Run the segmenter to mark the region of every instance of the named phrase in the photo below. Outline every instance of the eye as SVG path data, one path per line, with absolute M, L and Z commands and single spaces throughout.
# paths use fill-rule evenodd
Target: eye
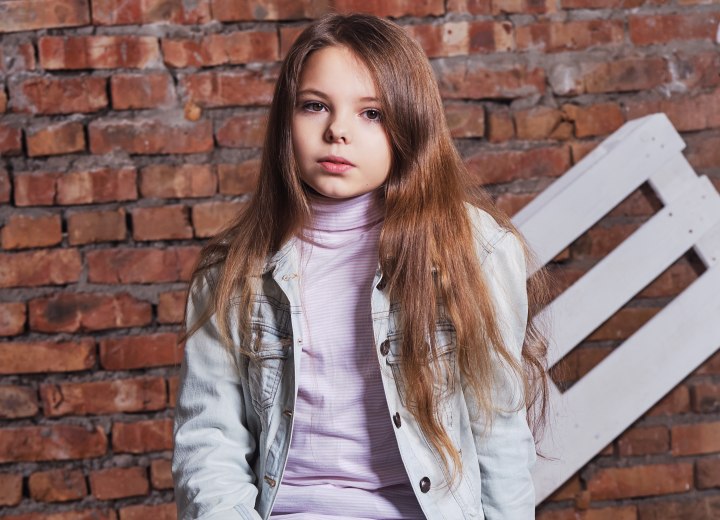
M 303 109 L 310 112 L 318 112 L 322 111 L 325 107 L 322 103 L 318 102 L 307 102 L 302 105 Z
M 369 109 L 365 111 L 364 110 L 365 117 L 370 120 L 373 121 L 380 121 L 381 119 L 381 114 L 379 110 L 375 109 Z

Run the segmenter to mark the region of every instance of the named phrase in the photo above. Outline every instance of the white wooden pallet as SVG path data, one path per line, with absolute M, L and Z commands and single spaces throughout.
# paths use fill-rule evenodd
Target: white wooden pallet
M 542 317 L 553 321 L 548 366 L 554 365 L 688 250 L 694 249 L 707 268 L 703 274 L 585 376 L 563 393 L 551 382 L 549 423 L 538 449 L 549 458 L 540 458 L 533 471 L 537 503 L 541 502 L 718 349 L 720 339 L 720 196 L 706 176 L 698 177 L 682 154 L 685 144 L 664 113 L 656 114 L 627 122 L 512 218 L 535 252 L 543 266 L 641 185 L 647 181 L 665 206 L 549 305 Z

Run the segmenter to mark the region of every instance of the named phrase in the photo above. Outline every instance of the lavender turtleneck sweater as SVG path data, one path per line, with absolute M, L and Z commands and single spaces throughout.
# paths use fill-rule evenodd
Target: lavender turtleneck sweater
M 372 284 L 378 261 L 378 242 L 384 211 L 382 201 L 373 192 L 350 199 L 337 200 L 316 196 L 312 199 L 314 215 L 312 225 L 299 242 L 301 262 L 300 280 L 305 320 L 303 349 L 294 427 L 287 464 L 271 517 L 277 519 L 327 520 L 331 519 L 420 519 L 424 517 L 411 487 L 398 450 L 377 364 L 370 306 Z

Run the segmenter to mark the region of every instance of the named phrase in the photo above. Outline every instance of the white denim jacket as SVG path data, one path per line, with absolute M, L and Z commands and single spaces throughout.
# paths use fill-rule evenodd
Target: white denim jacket
M 292 430 L 302 339 L 292 333 L 300 328 L 302 311 L 298 285 L 298 259 L 294 241 L 289 241 L 266 265 L 254 303 L 252 340 L 260 346 L 256 362 L 237 354 L 233 360 L 221 344 L 214 316 L 186 342 L 175 414 L 173 472 L 179 520 L 229 520 L 269 518 L 286 463 Z M 473 412 L 478 408 L 463 384 L 453 388 L 442 415 L 445 427 L 461 453 L 464 474 L 451 489 L 437 454 L 431 449 L 416 421 L 405 407 L 393 373 L 399 361 L 397 311 L 383 291 L 379 268 L 374 278 L 371 302 L 376 352 L 390 415 L 386 419 L 394 422 L 395 438 L 410 482 L 427 519 L 527 520 L 534 518 L 534 491 L 530 471 L 537 455 L 523 405 L 519 411 L 497 413 L 491 430 L 483 435 L 483 419 Z M 503 336 L 509 349 L 519 358 L 527 321 L 526 267 L 522 248 L 514 235 L 498 225 L 488 213 L 473 207 L 469 209 L 475 232 L 477 254 L 495 302 Z M 505 410 L 517 409 L 522 397 L 521 385 L 498 361 L 503 383 L 496 391 L 495 402 Z M 191 287 L 187 310 L 189 325 L 201 315 L 210 296 L 207 282 Z M 460 378 L 459 367 L 454 363 L 455 343 L 452 326 L 437 326 L 437 346 Z

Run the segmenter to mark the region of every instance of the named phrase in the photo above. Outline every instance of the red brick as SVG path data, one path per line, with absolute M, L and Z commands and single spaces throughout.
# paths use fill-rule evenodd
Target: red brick
M 590 492 L 593 500 L 614 500 L 634 497 L 651 496 L 685 492 L 692 488 L 693 480 L 693 469 L 691 463 L 677 463 L 673 464 L 661 464 L 647 465 L 619 468 L 601 468 L 592 475 L 587 482 L 587 488 Z
M 605 322 L 588 337 L 588 341 L 623 340 L 628 338 L 661 310 L 661 308 L 653 307 L 631 307 L 621 309 Z
M 671 79 L 665 59 L 660 57 L 645 57 L 643 58 L 625 58 L 607 62 L 598 62 L 582 61 L 566 65 L 559 65 L 553 68 L 549 76 L 549 82 L 554 93 L 558 95 L 579 95 L 585 93 L 623 92 L 648 90 L 659 86 L 667 82 Z
M 140 191 L 143 197 L 162 198 L 209 197 L 216 193 L 217 185 L 217 178 L 211 165 L 203 164 L 183 164 L 178 166 L 163 164 L 158 164 L 145 167 L 141 170 L 140 185 Z
M 518 139 L 529 140 L 562 139 L 568 139 L 569 133 L 566 127 L 567 123 L 563 121 L 562 112 L 555 108 L 544 106 L 538 106 L 527 109 L 516 111 L 513 115 L 515 124 L 515 128 Z
M 35 50 L 33 43 L 29 42 L 23 43 L 9 42 L 4 46 L 0 46 L 0 70 L 10 74 L 35 70 L 36 69 Z
M 536 50 L 548 53 L 572 50 L 581 50 L 600 45 L 620 46 L 623 42 L 624 36 L 624 22 L 620 20 L 596 20 L 585 20 L 554 22 L 545 21 L 517 27 L 516 34 L 517 48 L 521 50 Z
M 85 150 L 85 138 L 83 126 L 82 122 L 74 122 L 68 121 L 52 124 L 48 124 L 31 128 L 26 130 L 26 136 L 28 155 L 31 157 L 66 154 L 77 152 L 81 152 Z
M 652 189 L 646 186 L 642 186 L 634 191 L 607 214 L 611 217 L 622 217 L 635 216 L 650 217 L 662 208 L 662 204 L 657 197 Z
M 226 164 L 221 164 L 217 166 L 219 186 L 219 192 L 224 195 L 239 195 L 251 192 L 255 190 L 259 177 L 260 159 L 252 159 L 238 163 Z
M 581 106 L 570 104 L 563 105 L 562 110 L 565 117 L 574 123 L 575 129 L 575 137 L 580 138 L 595 136 L 605 136 L 612 133 L 623 125 L 625 121 L 622 111 L 619 105 L 615 103 L 602 103 L 590 106 Z
M 196 237 L 209 237 L 216 234 L 225 228 L 238 216 L 241 209 L 245 206 L 245 202 L 221 202 L 217 201 L 198 204 L 192 207 L 192 220 Z
M 512 216 L 516 214 L 531 201 L 533 200 L 536 194 L 516 193 L 508 192 L 498 196 L 496 203 L 497 207 L 509 215 Z
M 714 456 L 716 457 L 699 458 L 696 462 L 696 484 L 698 489 L 720 488 L 720 457 Z
M 192 227 L 189 222 L 187 207 L 179 205 L 142 208 L 136 208 L 132 210 L 133 236 L 135 240 L 146 241 L 159 240 L 182 239 L 192 238 L 193 234 Z
M 708 422 L 704 423 L 677 425 L 671 428 L 672 452 L 673 456 L 680 456 L 709 453 L 720 451 L 720 422 Z
M 231 116 L 218 126 L 216 135 L 218 145 L 223 147 L 240 148 L 258 148 L 262 147 L 266 131 L 267 117 L 267 112 L 249 112 Z
M 10 83 L 10 93 L 13 111 L 34 114 L 62 114 L 98 112 L 108 106 L 107 90 L 105 78 L 89 76 L 73 77 L 53 77 L 41 76 Z
M 2 247 L 5 249 L 17 249 L 39 247 L 46 247 L 59 244 L 62 240 L 61 220 L 60 215 L 40 215 L 36 216 L 30 215 L 17 214 L 10 215 L 5 225 L 2 229 Z
M 638 506 L 639 520 L 716 520 L 720 515 L 720 496 L 716 495 L 712 496 L 697 495 L 689 499 L 682 499 L 674 501 L 657 501 L 642 503 Z
M 116 74 L 111 77 L 111 94 L 113 109 L 118 110 L 128 110 L 154 108 L 167 108 L 177 104 L 177 97 L 172 76 L 165 73 L 151 73 L 149 74 Z
M 5 419 L 13 419 L 34 416 L 38 411 L 38 405 L 36 393 L 32 388 L 8 385 L 4 385 L 0 387 L 0 418 Z M 20 351 L 18 354 L 23 355 Z
M 159 323 L 167 324 L 182 323 L 184 318 L 187 293 L 184 289 L 180 291 L 173 291 L 161 293 L 158 298 L 157 315 L 157 319 Z
M 625 457 L 665 453 L 669 451 L 670 443 L 670 438 L 668 429 L 664 426 L 655 426 L 653 427 L 642 427 L 632 428 L 623 433 L 619 438 L 617 442 L 620 456 Z
M 97 499 L 102 500 L 110 500 L 135 496 L 141 496 L 149 494 L 149 483 L 147 477 L 147 472 L 145 468 L 136 466 L 137 467 L 119 468 L 113 468 L 91 472 L 89 477 L 92 495 Z
M 606 507 L 595 509 L 557 509 L 540 511 L 536 520 L 637 520 L 637 507 L 631 504 L 630 506 Z
M 682 137 L 687 144 L 684 154 L 691 165 L 697 172 L 706 169 L 715 169 L 720 162 L 720 136 L 713 133 L 700 132 Z
M 390 0 L 369 2 L 366 0 L 335 0 L 330 3 L 335 11 L 343 13 L 351 13 L 358 12 L 367 13 L 382 17 L 386 17 L 397 18 L 405 16 L 415 16 L 419 17 L 428 16 L 439 16 L 445 14 L 444 0 L 425 0 L 421 1 L 409 0 Z
M 55 249 L 53 250 L 39 250 L 27 252 L 0 254 L 0 263 L 3 267 L 0 271 L 0 287 L 33 287 L 47 285 L 62 285 L 79 281 L 82 265 L 80 254 L 76 249 Z
M 69 415 L 91 415 L 160 410 L 165 407 L 167 399 L 164 379 L 156 377 L 77 383 L 43 384 L 40 389 L 43 404 L 44 414 L 50 417 Z
M 178 376 L 172 376 L 168 378 L 168 408 L 174 408 L 176 404 L 178 391 L 179 387 L 179 380 Z
M 639 118 L 653 113 L 662 112 L 669 118 L 675 128 L 680 132 L 700 130 L 711 128 L 720 127 L 720 89 L 712 92 L 680 97 L 674 94 L 670 99 L 656 98 L 624 101 L 625 116 L 629 120 Z M 697 106 L 702 106 L 703 110 L 696 110 Z
M 435 64 L 441 94 L 444 99 L 488 99 L 493 98 L 510 99 L 544 93 L 546 80 L 544 71 L 539 68 L 528 68 L 522 65 L 513 65 L 495 69 L 484 66 L 482 61 L 472 59 L 467 59 Z
M 198 256 L 200 248 L 196 246 L 190 247 L 176 247 L 156 249 L 144 248 L 126 248 L 95 250 L 86 253 L 88 269 L 88 281 L 93 283 L 116 284 L 145 283 L 162 283 L 182 281 L 188 281 L 190 274 Z
M 493 14 L 515 13 L 520 14 L 540 14 L 553 13 L 557 11 L 554 0 L 491 0 L 492 10 Z
M 284 60 L 290 48 L 300 34 L 305 29 L 306 25 L 302 25 L 300 26 L 280 26 L 279 30 L 280 36 L 280 58 Z
M 176 333 L 155 333 L 157 334 L 127 336 L 111 338 L 104 338 L 100 340 L 100 363 L 107 370 L 127 370 L 159 366 L 178 365 L 182 359 L 182 350 L 178 345 L 178 337 Z
M 125 240 L 127 234 L 126 225 L 126 216 L 124 208 L 117 208 L 119 209 L 110 210 L 75 212 L 67 215 L 68 242 L 72 245 L 81 245 L 91 243 L 110 241 L 121 241 Z
M 590 229 L 570 246 L 573 258 L 601 258 L 605 256 L 613 250 L 635 231 L 640 225 L 634 224 L 620 224 L 608 226 L 596 226 Z
M 121 2 L 117 0 L 92 0 L 92 17 L 94 25 L 138 25 L 162 22 L 167 22 L 175 24 L 204 24 L 211 21 L 210 10 L 210 0 L 198 0 L 190 3 L 162 0 L 126 0 Z
M 174 485 L 171 470 L 171 461 L 166 459 L 156 459 L 151 461 L 151 481 L 153 489 L 172 489 Z
M 702 413 L 712 413 L 720 411 L 720 384 L 707 381 L 703 381 L 692 385 L 691 389 L 692 403 L 692 407 L 695 412 Z
M 697 273 L 692 265 L 691 265 L 684 259 L 680 259 L 657 278 L 637 295 L 640 298 L 646 298 L 675 296 L 681 292 L 697 278 Z
M 508 109 L 503 108 L 489 111 L 487 117 L 487 137 L 489 141 L 494 143 L 507 141 L 511 139 L 515 136 L 515 129 L 513 119 Z
M 64 512 L 48 513 L 29 513 L 3 517 L 3 520 L 118 520 L 114 510 L 85 509 L 80 511 L 72 510 Z
M 160 419 L 158 420 L 151 420 L 139 421 L 131 423 L 119 422 L 114 423 L 112 429 L 112 445 L 115 453 L 142 453 L 154 451 L 158 451 L 171 450 L 173 445 L 172 438 L 173 424 L 172 419 Z
M 6 156 L 15 155 L 19 155 L 22 151 L 22 132 L 21 128 L 4 124 L 0 124 L 0 155 Z
M 154 505 L 135 505 L 124 507 L 120 510 L 120 520 L 177 520 L 177 510 L 174 504 L 169 503 Z
M 187 93 L 188 98 L 201 107 L 208 108 L 234 106 L 245 106 L 270 105 L 277 77 L 278 71 L 275 67 L 271 69 L 210 72 L 202 72 L 182 77 L 179 83 L 180 88 Z
M 644 416 L 659 416 L 678 415 L 690 412 L 690 402 L 689 391 L 687 387 L 683 385 L 679 385 L 671 391 L 654 405 Z
M 0 89 L 0 113 L 5 113 L 7 110 L 7 101 L 8 103 L 7 95 L 4 90 L 5 89 Z
M 486 21 L 470 22 L 460 21 L 441 24 L 425 24 L 407 25 L 403 27 L 409 35 L 420 43 L 428 57 L 443 57 L 481 53 L 510 51 L 514 49 L 514 33 L 512 24 L 506 21 L 502 22 Z
M 136 184 L 136 170 L 131 167 L 116 169 L 104 168 L 71 172 L 57 177 L 57 204 L 67 205 L 90 204 L 108 202 L 136 200 L 138 196 Z
M 26 305 L 22 302 L 5 302 L 0 304 L 0 336 L 13 336 L 23 333 L 26 320 Z
M 633 44 L 639 46 L 670 43 L 675 40 L 708 40 L 715 44 L 718 25 L 720 21 L 720 13 L 706 12 L 698 12 L 694 13 L 682 13 L 678 14 L 631 16 L 628 19 L 629 36 Z
M 31 499 L 42 502 L 62 502 L 75 500 L 79 500 L 87 495 L 87 486 L 83 472 L 78 470 L 61 469 L 33 473 L 28 480 L 28 485 Z
M 22 499 L 22 481 L 23 479 L 21 474 L 0 473 L 0 506 L 14 506 L 20 503 Z
M 11 188 L 10 177 L 8 173 L 4 168 L 0 167 L 0 203 L 9 203 L 11 196 Z
M 56 424 L 52 426 L 33 426 L 29 427 L 0 429 L 0 463 L 30 461 L 64 460 L 94 458 L 104 455 L 107 451 L 108 444 L 106 435 L 102 428 L 98 426 L 91 430 L 85 428 L 81 426 L 62 424 Z
M 47 70 L 142 68 L 156 67 L 161 64 L 161 56 L 157 38 L 148 36 L 112 35 L 92 36 L 46 36 L 40 37 L 38 44 L 39 57 L 41 66 Z
M 211 10 L 213 19 L 224 22 L 251 20 L 260 20 L 313 19 L 318 17 L 326 12 L 327 6 L 320 2 L 298 2 L 294 0 L 263 0 L 259 2 L 238 2 L 234 0 L 211 0 Z
M 697 50 L 684 53 L 680 51 L 673 53 L 674 64 L 671 69 L 673 72 L 673 78 L 679 86 L 685 86 L 687 91 L 693 91 L 720 85 L 720 76 L 717 72 L 720 68 L 720 54 L 715 51 L 703 52 Z
M 87 339 L 60 342 L 50 341 L 10 342 L 0 343 L 0 374 L 59 372 L 86 370 L 94 366 L 96 353 L 94 341 Z
M 102 120 L 96 120 L 90 123 L 88 128 L 89 132 L 90 148 L 93 154 L 105 154 L 120 150 L 132 155 L 141 154 L 182 154 L 201 153 L 211 151 L 213 147 L 212 124 L 209 120 L 203 120 L 193 123 L 182 118 L 166 116 L 160 119 Z
M 277 61 L 279 57 L 279 45 L 277 31 L 238 31 L 229 33 L 205 35 L 201 40 L 187 39 L 162 39 L 162 48 L 165 64 L 171 67 L 179 68 L 196 67 L 206 67 L 230 64 L 241 64 L 251 62 Z
M 3 2 L 0 11 L 0 33 L 23 31 L 60 27 L 70 27 L 88 25 L 90 21 L 88 0 L 53 0 L 53 8 L 49 10 L 47 0 L 17 0 Z
M 91 331 L 141 326 L 149 324 L 152 318 L 151 304 L 136 299 L 126 293 L 112 294 L 90 293 L 63 293 L 47 297 L 38 298 L 30 301 L 29 307 L 30 323 L 31 329 L 42 332 L 66 332 Z
M 14 176 L 14 198 L 16 206 L 35 206 L 39 205 L 46 206 L 55 204 L 56 194 L 56 185 L 59 174 L 47 172 L 29 172 L 27 173 L 16 173 Z
M 478 184 L 486 184 L 506 182 L 516 179 L 554 178 L 560 176 L 570 168 L 570 160 L 569 149 L 565 146 L 559 147 L 543 147 L 524 150 L 498 151 L 483 151 L 470 157 L 466 161 L 469 170 Z
M 477 104 L 457 102 L 449 102 L 444 105 L 446 119 L 453 138 L 461 138 L 484 137 L 485 133 L 485 112 L 483 106 Z

